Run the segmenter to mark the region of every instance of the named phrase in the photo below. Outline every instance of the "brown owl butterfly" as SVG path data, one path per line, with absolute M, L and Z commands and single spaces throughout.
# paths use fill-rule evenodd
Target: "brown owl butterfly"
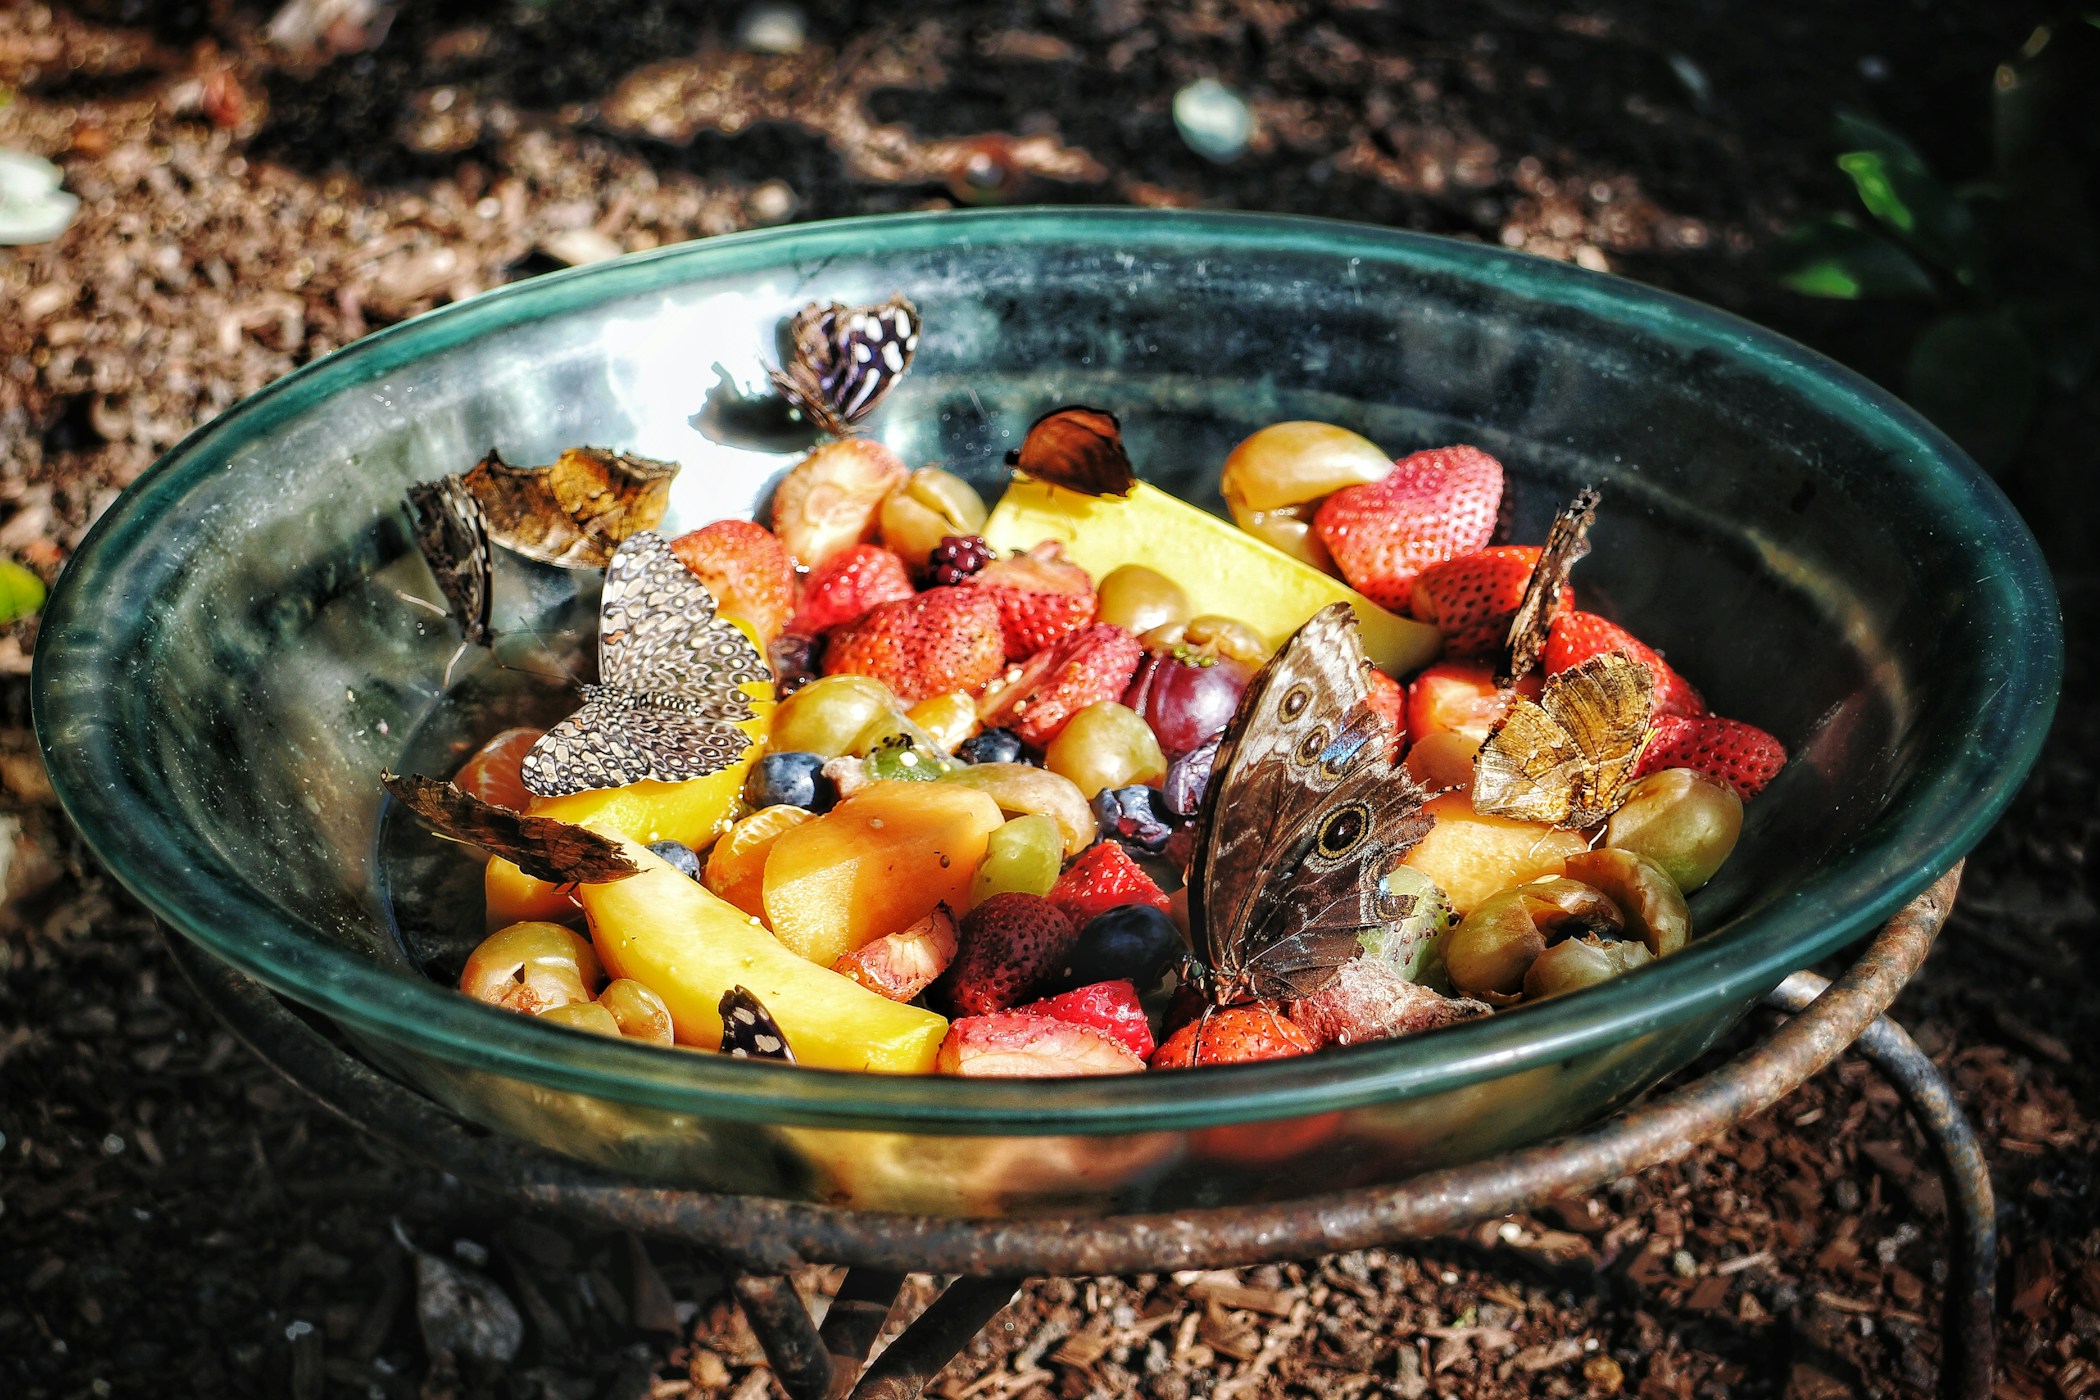
M 723 1028 L 720 1052 L 739 1058 L 774 1059 L 794 1064 L 795 1058 L 783 1032 L 759 999 L 745 987 L 737 985 L 725 992 L 718 1003 L 718 1012 Z
M 1538 703 L 1515 695 L 1504 715 L 1494 724 L 1476 759 L 1472 804 L 1476 812 L 1579 830 L 1599 824 L 1618 807 L 1652 735 L 1653 679 L 1647 667 L 1616 653 L 1604 653 L 1547 678 Z
M 1369 702 L 1368 664 L 1350 605 L 1336 602 L 1312 617 L 1257 674 L 1223 736 L 1198 816 L 1189 882 L 1194 949 L 1211 970 L 1210 993 L 1214 1004 L 1307 997 L 1320 989 L 1357 950 L 1359 933 L 1403 918 L 1406 908 L 1384 884 L 1384 876 L 1425 834 L 1433 820 L 1421 810 L 1426 793 L 1391 759 L 1397 736 L 1390 722 Z
M 679 465 L 589 446 L 564 450 L 553 464 L 539 469 L 509 466 L 494 449 L 462 479 L 486 517 L 488 534 L 497 544 L 543 562 L 571 568 L 604 568 L 621 542 L 660 523 L 668 507 L 671 481 Z
M 549 818 L 528 816 L 471 795 L 453 783 L 418 775 L 401 776 L 382 774 L 385 789 L 438 833 L 510 860 L 529 876 L 553 883 L 607 883 L 634 875 L 639 869 L 615 841 L 590 830 Z
M 1537 665 L 1545 648 L 1551 624 L 1572 567 L 1589 553 L 1588 535 L 1602 497 L 1598 487 L 1584 487 L 1555 518 L 1514 615 L 1494 679 L 1499 688 L 1508 689 Z
M 1119 420 L 1109 411 L 1082 406 L 1067 406 L 1044 415 L 1031 426 L 1021 446 L 1008 454 L 1007 463 L 1037 480 L 1093 496 L 1126 496 L 1136 484 L 1135 472 L 1121 440 Z

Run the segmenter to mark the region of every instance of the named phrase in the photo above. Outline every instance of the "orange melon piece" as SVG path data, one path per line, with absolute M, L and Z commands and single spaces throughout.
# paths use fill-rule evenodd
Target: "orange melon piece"
M 702 883 L 712 892 L 753 917 L 763 917 L 764 867 L 773 845 L 782 834 L 815 818 L 815 814 L 799 807 L 776 805 L 761 809 L 737 822 L 710 850 L 703 872 Z
M 1546 825 L 1475 813 L 1466 793 L 1446 793 L 1428 801 L 1423 808 L 1436 819 L 1433 826 L 1401 863 L 1433 879 L 1461 916 L 1491 895 L 1510 886 L 1561 874 L 1564 860 L 1589 848 L 1585 836 Z
M 948 783 L 880 781 L 840 801 L 830 812 L 779 835 L 765 861 L 763 903 L 766 922 L 786 947 L 827 968 L 873 939 L 908 928 L 943 903 L 965 908 L 970 880 L 986 853 L 989 837 L 1005 821 L 997 803 L 987 793 Z

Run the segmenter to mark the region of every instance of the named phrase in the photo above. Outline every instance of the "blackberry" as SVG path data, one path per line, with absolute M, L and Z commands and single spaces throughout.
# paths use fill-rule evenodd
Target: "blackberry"
M 994 553 L 982 538 L 977 536 L 944 536 L 928 557 L 935 585 L 954 585 L 975 574 L 993 559 Z

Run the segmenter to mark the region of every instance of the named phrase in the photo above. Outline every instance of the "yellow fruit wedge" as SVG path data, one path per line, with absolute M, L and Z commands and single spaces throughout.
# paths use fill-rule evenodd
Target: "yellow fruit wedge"
M 622 880 L 578 888 L 598 954 L 610 976 L 632 978 L 659 994 L 670 1011 L 678 1043 L 715 1049 L 721 1041 L 718 1001 L 732 985 L 747 988 L 772 1013 L 800 1065 L 890 1073 L 931 1073 L 948 1027 L 945 1017 L 892 1001 L 791 952 L 749 918 L 634 841 L 622 839 L 624 852 L 640 867 L 640 873 Z M 618 835 L 609 825 L 598 826 L 606 835 Z
M 1126 498 L 1097 498 L 1035 481 L 1015 479 L 989 518 L 982 535 L 995 550 L 1023 550 L 1049 539 L 1064 541 L 1066 557 L 1099 579 L 1123 565 L 1140 564 L 1171 578 L 1187 592 L 1196 614 L 1219 614 L 1245 620 L 1276 648 L 1322 607 L 1337 601 L 1350 602 L 1358 618 L 1366 651 L 1373 664 L 1399 678 L 1425 666 L 1440 651 L 1441 635 L 1435 628 L 1389 613 L 1331 576 L 1287 555 L 1226 521 L 1143 482 Z
M 943 903 L 965 909 L 971 879 L 986 855 L 990 835 L 1005 822 L 997 801 L 982 791 L 941 782 L 881 781 L 842 800 L 828 813 L 780 834 L 773 842 L 764 867 L 763 903 L 767 923 L 785 947 L 826 968 L 875 938 L 907 929 Z

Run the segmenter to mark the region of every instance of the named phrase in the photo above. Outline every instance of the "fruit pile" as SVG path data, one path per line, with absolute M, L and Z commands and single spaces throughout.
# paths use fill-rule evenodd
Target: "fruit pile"
M 768 657 L 774 685 L 751 690 L 750 751 L 711 777 L 533 798 L 518 769 L 534 730 L 496 735 L 455 778 L 487 801 L 617 837 L 640 873 L 601 884 L 552 884 L 491 858 L 485 881 L 489 938 L 470 960 L 460 988 L 479 999 L 588 1030 L 695 1049 L 721 1045 L 726 992 L 756 999 L 799 1064 L 880 1071 L 997 1075 L 1099 1074 L 1264 1059 L 1405 1033 L 1589 986 L 1677 950 L 1692 933 L 1684 895 L 1709 879 L 1736 843 L 1743 810 L 1786 761 L 1776 739 L 1717 714 L 1663 656 L 1559 587 L 1542 628 L 1541 672 L 1499 688 L 1496 665 L 1540 565 L 1540 548 L 1492 543 L 1505 487 L 1501 465 L 1479 449 L 1453 445 L 1393 460 L 1367 439 L 1329 424 L 1292 422 L 1255 432 L 1223 464 L 1231 524 L 1145 485 L 1101 496 L 1020 474 L 993 509 L 955 474 L 908 467 L 880 443 L 850 436 L 818 447 L 780 482 L 768 526 L 723 519 L 670 542 L 672 551 Z M 1426 792 L 1424 834 L 1378 880 L 1394 914 L 1299 996 L 1214 1005 L 1190 948 L 1186 877 L 1220 740 L 1265 664 L 1311 616 L 1339 601 L 1353 608 L 1393 761 Z M 1611 655 L 1646 673 L 1624 761 L 1609 779 L 1571 769 L 1609 816 L 1579 830 L 1475 808 L 1479 756 L 1521 697 L 1555 715 L 1556 690 Z M 1224 812 L 1218 822 L 1263 823 L 1263 811 Z

